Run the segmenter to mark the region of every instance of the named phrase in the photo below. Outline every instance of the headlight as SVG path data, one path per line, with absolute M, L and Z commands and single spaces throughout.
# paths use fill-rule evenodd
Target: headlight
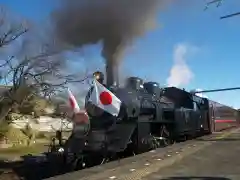
M 58 152 L 64 152 L 64 148 L 60 148 L 59 147 Z

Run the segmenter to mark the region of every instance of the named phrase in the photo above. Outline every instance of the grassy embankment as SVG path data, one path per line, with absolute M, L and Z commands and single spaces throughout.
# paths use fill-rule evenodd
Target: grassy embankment
M 0 158 L 14 158 L 22 156 L 28 154 L 38 154 L 43 152 L 47 150 L 51 137 L 43 134 L 36 134 L 38 133 L 32 131 L 28 133 L 25 131 L 9 126 L 3 131 L 2 132 L 2 138 L 6 138 L 8 142 L 8 143 L 12 145 L 11 147 L 0 148 Z

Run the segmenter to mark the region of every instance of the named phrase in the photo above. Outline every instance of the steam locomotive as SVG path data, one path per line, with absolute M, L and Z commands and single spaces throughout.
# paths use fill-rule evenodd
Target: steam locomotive
M 88 98 L 92 90 L 91 88 L 86 98 L 86 103 L 85 107 L 90 119 L 90 123 L 78 125 L 74 128 L 70 137 L 64 145 L 65 163 L 75 167 L 80 167 L 90 166 L 103 163 L 124 156 L 124 157 L 148 151 L 149 150 L 170 145 L 177 141 L 185 140 L 211 133 L 211 125 L 209 113 L 209 103 L 208 99 L 199 97 L 184 90 L 173 87 L 160 88 L 158 83 L 154 82 L 143 82 L 142 78 L 134 77 L 128 77 L 125 87 L 110 86 L 112 87 L 106 87 L 122 101 L 119 115 L 115 117 L 92 104 L 88 102 Z M 100 83 L 103 83 L 103 75 L 98 72 L 95 76 Z

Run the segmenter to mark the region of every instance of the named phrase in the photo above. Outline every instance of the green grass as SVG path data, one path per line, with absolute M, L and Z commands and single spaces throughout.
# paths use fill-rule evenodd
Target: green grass
M 15 128 L 12 126 L 8 126 L 7 130 L 5 131 L 3 135 L 7 138 L 9 143 L 14 145 L 13 147 L 5 148 L 0 148 L 0 160 L 4 160 L 4 159 L 8 160 L 19 159 L 21 156 L 29 154 L 36 155 L 45 152 L 47 152 L 49 143 L 50 143 L 51 139 L 51 138 L 55 136 L 55 132 L 50 132 L 52 133 L 46 132 L 34 132 L 35 136 L 36 137 L 31 140 L 32 143 L 35 139 L 36 143 L 35 144 L 31 143 L 28 147 L 27 145 L 30 139 L 29 139 L 27 135 L 23 133 L 24 132 L 19 129 Z M 63 137 L 64 135 L 65 139 L 70 135 L 70 132 L 63 132 Z M 0 133 L 1 135 L 1 130 Z

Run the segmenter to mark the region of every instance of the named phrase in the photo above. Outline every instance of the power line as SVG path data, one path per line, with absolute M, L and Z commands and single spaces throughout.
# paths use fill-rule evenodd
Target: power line
M 240 87 L 236 87 L 232 88 L 226 88 L 218 89 L 206 90 L 198 91 L 194 91 L 194 94 L 199 93 L 203 93 L 214 92 L 227 91 L 236 90 L 240 90 Z
M 211 1 L 206 3 L 204 11 L 205 10 L 207 10 L 208 9 L 210 5 L 212 5 L 216 4 L 216 7 L 218 7 L 222 5 L 223 1 L 224 0 L 213 0 Z M 240 12 L 238 12 L 230 14 L 220 17 L 220 19 L 224 19 L 232 17 L 239 15 L 240 15 Z
M 208 9 L 210 5 L 216 4 L 216 7 L 218 7 L 222 5 L 222 1 L 224 0 L 212 0 L 214 1 L 207 2 L 204 10 L 207 10 Z
M 231 17 L 235 16 L 240 15 L 240 12 L 236 12 L 236 13 L 231 14 L 220 17 L 220 19 L 230 18 Z

